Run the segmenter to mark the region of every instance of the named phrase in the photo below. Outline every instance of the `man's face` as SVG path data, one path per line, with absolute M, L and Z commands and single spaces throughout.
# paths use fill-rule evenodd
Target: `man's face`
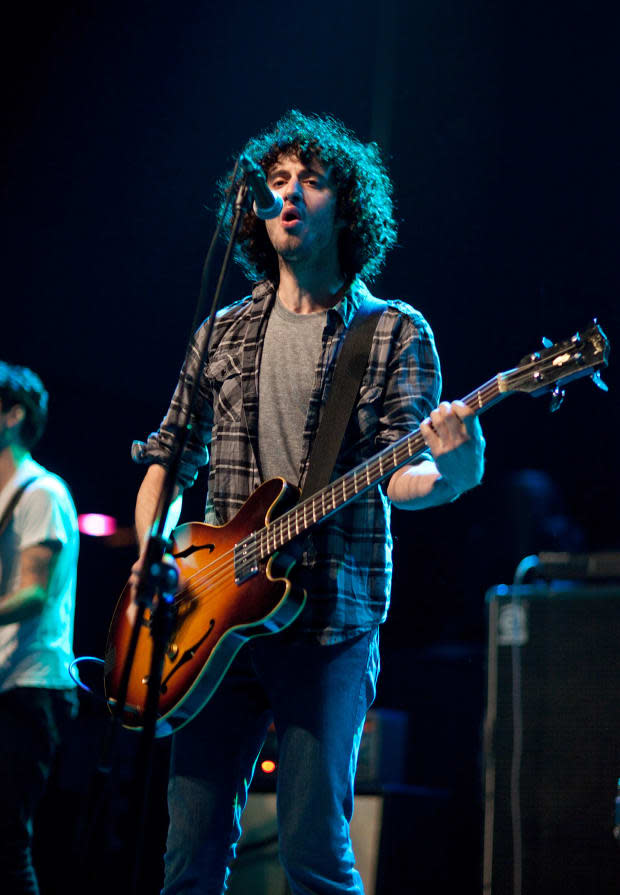
M 276 252 L 285 260 L 291 262 L 319 261 L 333 253 L 337 260 L 338 232 L 343 225 L 336 220 L 336 189 L 328 170 L 314 157 L 308 164 L 304 163 L 295 155 L 282 155 L 268 172 L 267 179 L 271 189 L 282 196 L 284 204 L 280 217 L 265 221 L 269 238 Z

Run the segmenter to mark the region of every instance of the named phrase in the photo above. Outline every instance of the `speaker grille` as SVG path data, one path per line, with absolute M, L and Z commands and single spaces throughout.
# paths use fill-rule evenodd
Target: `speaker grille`
M 620 768 L 620 587 L 587 587 L 543 585 L 493 588 L 487 595 L 489 614 L 489 641 L 487 707 L 485 727 L 485 832 L 484 877 L 485 891 L 494 895 L 514 895 L 514 872 L 521 873 L 523 895 L 582 892 L 594 895 L 616 892 L 620 878 L 620 850 L 612 836 L 614 799 Z M 515 779 L 514 749 L 522 746 L 519 780 Z M 517 782 L 519 801 L 510 803 Z

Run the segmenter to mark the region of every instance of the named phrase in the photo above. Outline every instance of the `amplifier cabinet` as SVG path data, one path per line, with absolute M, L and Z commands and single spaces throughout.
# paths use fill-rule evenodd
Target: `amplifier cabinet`
M 607 895 L 620 891 L 620 845 L 612 836 L 615 794 L 620 770 L 620 587 L 552 583 L 492 588 L 487 595 L 489 626 L 487 692 L 484 738 L 484 777 L 485 803 L 483 881 L 484 895 L 526 895 L 580 893 Z

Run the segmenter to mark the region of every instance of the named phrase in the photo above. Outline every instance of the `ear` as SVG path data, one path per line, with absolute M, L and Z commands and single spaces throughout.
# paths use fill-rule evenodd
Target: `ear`
M 15 427 L 21 424 L 25 417 L 25 411 L 23 406 L 19 404 L 15 404 L 6 412 L 6 423 L 11 428 Z

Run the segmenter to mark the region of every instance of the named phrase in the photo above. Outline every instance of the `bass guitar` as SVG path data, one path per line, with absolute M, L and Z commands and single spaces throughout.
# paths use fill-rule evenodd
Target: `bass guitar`
M 289 625 L 302 611 L 307 595 L 294 587 L 288 577 L 294 561 L 285 551 L 298 538 L 425 451 L 426 446 L 418 428 L 298 504 L 298 490 L 279 477 L 265 482 L 252 494 L 234 518 L 221 527 L 196 522 L 180 525 L 173 533 L 171 552 L 181 572 L 174 603 L 174 623 L 167 642 L 158 705 L 157 736 L 166 736 L 189 722 L 212 696 L 241 646 L 253 637 L 276 633 Z M 544 340 L 544 348 L 524 357 L 517 367 L 500 373 L 461 400 L 478 415 L 513 393 L 528 393 L 534 396 L 552 392 L 552 410 L 560 404 L 565 383 L 589 374 L 604 389 L 598 368 L 608 363 L 609 342 L 595 321 L 586 331 L 556 345 Z M 112 619 L 106 649 L 105 676 L 106 698 L 111 709 L 116 704 L 136 613 L 132 587 L 128 584 L 121 594 Z M 151 614 L 147 608 L 142 620 L 121 720 L 127 728 L 142 728 L 152 651 Z

